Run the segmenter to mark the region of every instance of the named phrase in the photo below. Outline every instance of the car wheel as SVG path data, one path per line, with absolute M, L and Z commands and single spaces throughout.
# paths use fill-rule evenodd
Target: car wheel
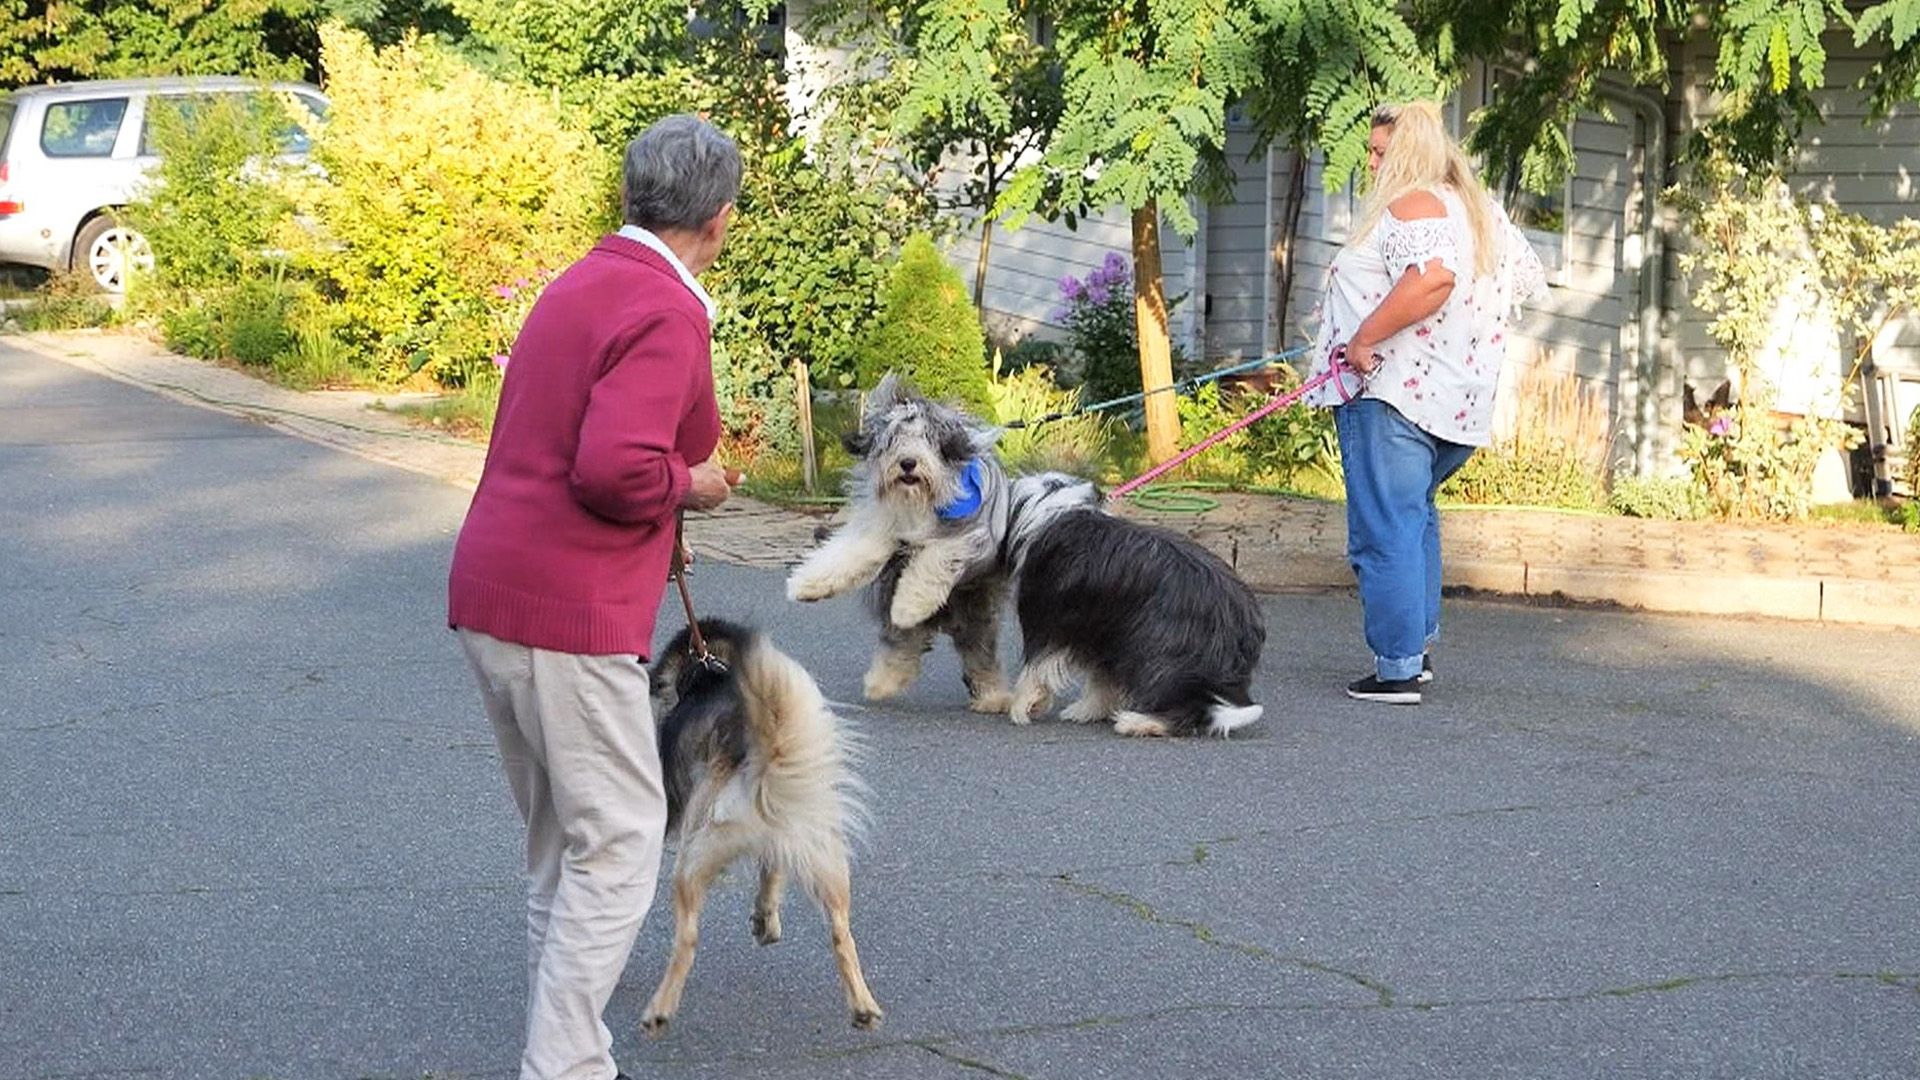
M 145 272 L 151 271 L 154 264 L 152 251 L 144 235 L 116 221 L 110 214 L 101 214 L 89 220 L 76 235 L 72 269 L 86 274 L 99 290 L 115 294 L 125 293 L 130 269 Z

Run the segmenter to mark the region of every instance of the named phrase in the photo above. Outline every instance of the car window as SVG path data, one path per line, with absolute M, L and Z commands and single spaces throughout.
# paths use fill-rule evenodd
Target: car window
M 77 101 L 59 101 L 47 105 L 40 141 L 41 149 L 50 157 L 109 157 L 112 153 L 128 103 L 126 97 Z
M 170 110 L 177 113 L 189 124 L 212 103 L 210 96 L 205 94 L 169 94 L 150 96 L 146 109 L 138 151 L 141 156 L 157 156 L 155 123 L 156 115 L 163 110 Z
M 299 113 L 304 112 L 316 118 L 324 117 L 325 101 L 303 94 L 272 94 L 261 92 L 231 92 L 245 94 L 246 107 L 255 110 L 264 110 L 281 154 L 303 154 L 309 151 L 311 140 L 307 129 L 313 122 L 301 118 Z M 162 94 L 151 99 L 142 133 L 139 153 L 145 157 L 159 154 L 155 139 L 154 118 L 160 109 L 173 109 L 190 125 L 227 93 L 215 94 Z M 286 99 L 300 106 L 293 115 L 288 115 L 285 103 Z
M 15 109 L 14 103 L 10 100 L 0 99 L 0 155 L 4 155 L 7 145 Z
M 327 104 L 324 100 L 309 94 L 294 92 L 287 96 L 297 108 L 293 111 L 292 122 L 279 132 L 282 153 L 303 154 L 310 152 L 312 130 L 327 117 Z

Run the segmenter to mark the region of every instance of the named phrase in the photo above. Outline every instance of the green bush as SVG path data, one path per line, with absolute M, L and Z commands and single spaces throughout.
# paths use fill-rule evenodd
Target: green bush
M 223 286 L 167 294 L 168 300 L 157 313 L 165 342 L 174 351 L 205 359 L 234 359 L 251 366 L 279 368 L 297 345 L 296 312 L 303 304 L 314 304 L 309 286 L 274 276 L 249 279 Z
M 224 356 L 227 347 L 225 335 L 217 306 L 208 303 L 187 301 L 182 303 L 168 303 L 157 312 L 164 342 L 168 348 L 185 355 L 202 359 L 218 359 Z
M 946 263 L 929 236 L 917 235 L 908 240 L 888 279 L 880 312 L 870 332 L 860 341 L 858 370 L 862 387 L 872 387 L 889 371 L 900 373 L 928 396 L 957 403 L 984 415 L 992 409 L 983 333 L 959 273 Z
M 1062 367 L 1070 358 L 1070 349 L 1060 342 L 1030 336 L 1021 339 L 1001 352 L 1000 369 L 1008 373 L 1019 372 L 1035 366 L 1047 368 L 1057 384 L 1067 385 L 1062 379 Z
M 32 331 L 75 329 L 107 325 L 115 319 L 115 312 L 97 292 L 89 275 L 82 273 L 54 274 L 37 290 L 29 295 L 30 302 L 14 309 L 13 316 L 23 330 Z M 0 313 L 0 321 L 4 321 L 4 313 Z
M 722 420 L 724 441 L 723 457 L 732 465 L 751 470 L 768 454 L 791 454 L 797 452 L 799 440 L 795 382 L 792 374 L 773 354 L 750 317 L 728 307 L 720 316 L 720 326 L 716 326 L 712 354 L 715 392 Z
M 1906 480 L 1909 498 L 1920 501 L 1920 407 L 1916 407 L 1908 419 L 1906 452 Z
M 217 94 L 202 98 L 152 99 L 147 115 L 148 130 L 159 161 L 135 200 L 122 212 L 125 220 L 146 237 L 155 255 L 152 278 L 135 282 L 135 305 L 146 312 L 193 302 L 199 292 L 222 288 L 257 274 L 281 239 L 291 216 L 291 204 L 276 164 L 277 136 L 292 120 L 288 110 L 302 107 L 283 96 L 263 91 L 258 94 Z
M 1339 480 L 1339 453 L 1331 412 L 1298 402 L 1268 415 L 1200 455 L 1186 470 L 1189 478 L 1237 484 L 1297 489 L 1307 485 L 1319 490 Z M 1212 381 L 1179 400 L 1182 444 L 1190 446 L 1258 409 L 1270 398 L 1249 388 L 1227 387 Z M 1275 393 L 1283 393 L 1298 384 L 1298 376 L 1285 367 Z M 1318 474 L 1310 484 L 1309 474 Z
M 242 363 L 259 366 L 273 366 L 295 345 L 295 338 L 290 319 L 296 300 L 295 291 L 273 279 L 255 279 L 242 282 L 227 293 L 222 308 L 228 355 Z
M 1452 501 L 1484 505 L 1538 506 L 1567 509 L 1597 510 L 1607 506 L 1606 479 L 1614 434 L 1604 385 L 1583 379 L 1572 371 L 1537 362 L 1522 368 L 1509 391 L 1515 400 L 1513 423 L 1492 445 L 1478 450 L 1441 490 L 1441 497 Z
M 999 371 L 989 386 L 993 420 L 1000 425 L 1022 422 L 1032 425 L 1005 429 L 996 449 L 1007 467 L 1017 472 L 1056 470 L 1085 475 L 1096 473 L 1110 441 L 1112 422 L 1101 415 L 1081 413 L 1038 423 L 1043 417 L 1072 413 L 1079 403 L 1079 391 L 1057 387 L 1049 370 L 1038 366 L 1028 366 L 1015 371 Z
M 1510 445 L 1481 448 L 1441 487 L 1440 498 L 1454 502 L 1484 505 L 1533 506 L 1565 509 L 1598 509 L 1607 505 L 1607 489 L 1588 456 L 1571 447 L 1536 444 L 1521 448 Z
M 1624 516 L 1668 520 L 1691 520 L 1704 516 L 1705 508 L 1699 491 L 1688 477 L 1642 477 L 1629 474 L 1619 474 L 1614 477 L 1608 499 L 1608 509 Z
M 752 314 L 754 332 L 783 362 L 806 361 L 815 385 L 822 389 L 850 389 L 860 378 L 857 359 L 863 331 L 873 326 L 892 263 L 913 229 L 928 220 L 916 201 L 885 184 L 863 183 L 807 159 L 803 142 L 791 139 L 765 151 L 743 138 L 746 167 L 737 217 L 731 226 L 726 247 L 708 277 L 715 296 L 727 296 L 727 307 Z M 985 382 L 984 345 L 977 365 Z M 716 328 L 716 333 L 734 333 L 737 328 Z
M 490 79 L 431 41 L 409 41 L 379 53 L 358 33 L 329 26 L 321 34 L 332 109 L 314 144 L 313 157 L 325 172 L 302 186 L 299 201 L 318 227 L 302 258 L 342 308 L 345 340 L 371 357 L 376 377 L 394 382 L 420 371 L 447 385 L 462 386 L 473 373 L 485 373 L 502 345 L 497 310 L 525 306 L 517 285 L 579 258 L 613 217 L 613 158 L 565 121 L 551 93 Z

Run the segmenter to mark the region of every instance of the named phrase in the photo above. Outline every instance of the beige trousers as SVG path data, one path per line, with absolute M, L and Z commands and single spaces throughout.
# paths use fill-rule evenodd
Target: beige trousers
M 521 1080 L 612 1080 L 611 1035 L 602 1018 L 655 892 L 666 822 L 666 804 L 645 669 L 635 656 L 584 656 L 525 647 L 462 628 L 459 636 L 479 682 L 514 798 L 525 823 L 528 888 L 528 1003 Z

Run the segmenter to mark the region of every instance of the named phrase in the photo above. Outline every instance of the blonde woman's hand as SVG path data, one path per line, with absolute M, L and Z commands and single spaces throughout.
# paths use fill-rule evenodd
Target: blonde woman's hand
M 1372 345 L 1361 344 L 1357 339 L 1349 342 L 1345 348 L 1345 361 L 1353 370 L 1363 375 L 1369 375 L 1378 367 L 1379 359 Z

